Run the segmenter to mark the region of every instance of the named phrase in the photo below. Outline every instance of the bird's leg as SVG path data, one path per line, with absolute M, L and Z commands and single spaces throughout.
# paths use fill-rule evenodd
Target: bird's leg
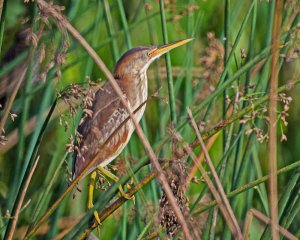
M 95 181 L 97 174 L 97 172 L 95 171 L 93 171 L 90 176 L 89 188 L 88 193 L 88 209 L 91 209 L 93 206 L 93 196 Z M 101 224 L 101 221 L 97 211 L 95 209 L 94 214 L 94 216 L 99 225 Z
M 118 182 L 119 178 L 109 171 L 104 168 L 100 166 L 97 167 L 97 168 L 102 174 L 110 179 L 115 182 Z M 122 197 L 126 198 L 127 199 L 132 199 L 134 203 L 135 202 L 135 198 L 134 196 L 130 196 L 124 192 L 123 187 L 122 189 L 122 185 L 119 185 L 119 191 Z M 127 185 L 125 186 L 129 186 L 129 190 L 130 189 L 130 185 L 125 184 Z

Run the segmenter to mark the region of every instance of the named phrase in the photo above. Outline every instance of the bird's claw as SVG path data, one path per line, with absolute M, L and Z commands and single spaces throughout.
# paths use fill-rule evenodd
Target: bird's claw
M 119 194 L 123 197 L 128 200 L 133 200 L 134 205 L 135 203 L 135 197 L 133 194 L 132 196 L 129 194 L 125 193 L 125 191 L 123 189 L 121 185 L 119 187 Z M 127 185 L 126 183 L 127 188 L 129 189 L 131 188 L 129 184 Z
M 98 212 L 95 210 L 93 214 L 96 221 L 97 221 L 98 225 L 101 225 L 101 222 Z M 88 209 L 89 209 L 93 208 L 93 204 L 90 200 L 88 203 Z
M 98 224 L 99 225 L 101 225 L 101 221 L 99 215 L 97 211 L 94 211 L 94 217 Z

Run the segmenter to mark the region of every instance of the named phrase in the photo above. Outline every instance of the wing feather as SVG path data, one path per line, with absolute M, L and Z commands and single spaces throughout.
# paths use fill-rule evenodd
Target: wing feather
M 74 151 L 73 164 L 72 171 L 73 179 L 84 170 L 84 169 L 93 158 L 101 151 L 101 155 L 94 166 L 95 167 L 105 161 L 110 157 L 117 157 L 113 155 L 119 154 L 120 147 L 127 142 L 130 135 L 127 124 L 123 124 L 124 120 L 129 116 L 127 112 L 122 105 L 120 99 L 116 94 L 109 83 L 106 83 L 103 87 L 96 92 L 94 101 L 91 109 L 93 112 L 93 117 L 86 117 L 78 128 L 78 131 L 82 137 L 80 141 L 77 145 L 77 151 Z M 94 168 L 87 171 L 91 172 Z M 114 134 L 113 138 L 110 136 Z

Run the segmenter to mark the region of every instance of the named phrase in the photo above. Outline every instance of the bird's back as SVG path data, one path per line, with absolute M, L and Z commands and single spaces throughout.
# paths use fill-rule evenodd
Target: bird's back
M 91 109 L 93 113 L 91 118 L 86 116 L 78 128 L 78 132 L 81 136 L 74 153 L 72 171 L 73 179 L 80 174 L 91 161 L 97 156 L 97 159 L 95 163 L 87 172 L 87 174 L 94 170 L 98 165 L 105 166 L 110 163 L 113 159 L 117 157 L 126 145 L 129 140 L 134 128 L 133 124 L 126 110 L 123 106 L 119 97 L 115 92 L 109 82 L 107 83 L 97 91 Z M 137 115 L 140 120 L 144 107 L 138 111 Z M 131 103 L 128 101 L 129 107 Z

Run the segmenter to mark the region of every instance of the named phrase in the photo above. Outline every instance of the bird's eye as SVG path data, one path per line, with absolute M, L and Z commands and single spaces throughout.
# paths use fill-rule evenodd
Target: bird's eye
M 148 52 L 147 55 L 149 58 L 151 56 L 151 52 Z

